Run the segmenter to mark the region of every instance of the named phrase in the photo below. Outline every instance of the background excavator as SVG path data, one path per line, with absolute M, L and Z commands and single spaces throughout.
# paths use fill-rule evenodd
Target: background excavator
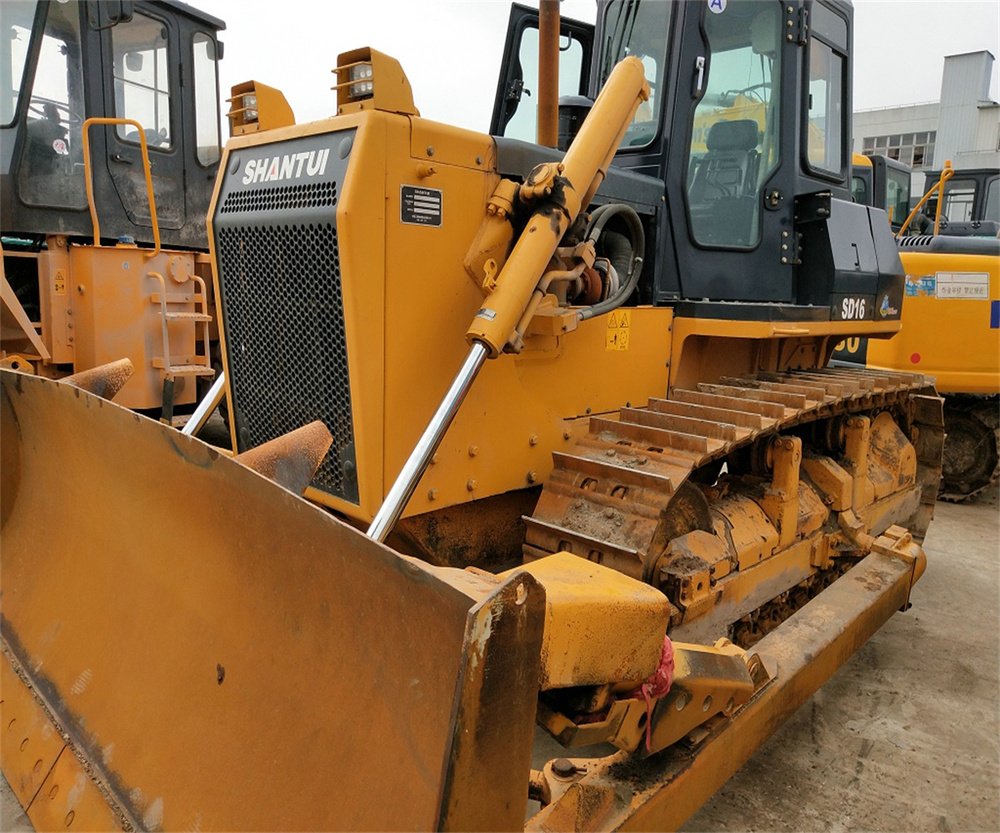
M 400 64 L 369 47 L 338 56 L 336 117 L 297 126 L 279 96 L 251 82 L 236 88 L 209 224 L 234 457 L 107 401 L 130 370 L 126 361 L 66 383 L 2 372 L 2 632 L 5 724 L 0 753 L 4 773 L 38 829 L 671 829 L 681 824 L 895 611 L 904 609 L 926 562 L 920 543 L 934 510 L 943 440 L 941 401 L 924 376 L 826 366 L 839 340 L 898 333 L 905 278 L 884 212 L 850 202 L 851 5 L 840 0 L 679 3 L 600 0 L 595 28 L 559 19 L 557 2 L 514 8 L 490 136 L 421 119 Z M 61 524 L 46 523 L 55 483 L 64 512 Z M 526 118 L 539 144 L 511 135 Z M 735 102 L 754 102 L 754 117 L 733 117 Z
M 927 191 L 930 195 L 923 209 L 924 215 L 932 221 L 938 222 L 941 233 L 953 236 L 997 237 L 1000 233 L 1000 171 L 996 168 L 963 168 L 952 172 L 945 180 L 943 188 L 943 199 L 939 198 L 942 190 L 934 190 L 944 171 L 929 171 L 926 175 Z M 940 212 L 937 206 L 941 201 Z
M 0 168 L 3 263 L 0 344 L 3 365 L 58 378 L 129 356 L 138 370 L 118 396 L 120 404 L 173 418 L 173 409 L 197 402 L 199 381 L 209 382 L 214 374 L 210 345 L 216 338 L 205 220 L 220 157 L 218 74 L 222 22 L 180 2 L 118 0 L 114 2 L 15 2 L 0 7 L 5 32 L 0 53 Z
M 998 177 L 986 171 L 954 172 L 948 162 L 929 188 L 919 205 L 908 213 L 909 173 L 905 166 L 885 157 L 854 157 L 854 194 L 856 201 L 878 206 L 897 206 L 891 217 L 901 218 L 893 225 L 906 277 L 906 302 L 903 308 L 903 330 L 897 338 L 875 342 L 862 337 L 848 339 L 836 346 L 835 361 L 847 364 L 862 363 L 871 368 L 892 371 L 920 370 L 936 378 L 936 390 L 945 397 L 945 442 L 940 496 L 947 500 L 964 500 L 981 493 L 1000 478 L 1000 241 L 987 215 L 996 209 Z M 919 220 L 922 234 L 914 228 Z

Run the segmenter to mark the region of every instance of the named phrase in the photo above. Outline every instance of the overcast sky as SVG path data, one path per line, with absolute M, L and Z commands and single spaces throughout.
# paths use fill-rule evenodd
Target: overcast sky
M 224 99 L 234 84 L 253 79 L 282 90 L 300 123 L 332 115 L 336 108 L 332 71 L 339 53 L 366 45 L 397 58 L 412 84 L 416 106 L 425 117 L 475 130 L 488 131 L 510 5 L 510 0 L 188 0 L 194 5 L 226 21 L 225 51 L 220 80 Z M 986 49 L 1000 57 L 1000 3 L 995 0 L 855 0 L 855 109 L 865 109 L 939 100 L 943 56 Z M 595 0 L 563 0 L 562 15 L 593 22 L 596 10 Z M 994 65 L 992 97 L 997 98 L 998 63 Z M 522 0 L 526 5 L 537 6 L 537 0 Z

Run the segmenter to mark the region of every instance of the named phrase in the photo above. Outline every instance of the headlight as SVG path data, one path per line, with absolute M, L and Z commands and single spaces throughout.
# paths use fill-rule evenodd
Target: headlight
M 258 118 L 257 103 L 257 99 L 256 95 L 244 95 L 242 98 L 242 106 L 244 110 L 244 117 L 246 121 L 256 121 Z
M 352 98 L 364 98 L 372 96 L 374 92 L 373 75 L 372 64 L 364 63 L 350 67 L 349 72 L 349 82 L 350 80 L 349 95 Z

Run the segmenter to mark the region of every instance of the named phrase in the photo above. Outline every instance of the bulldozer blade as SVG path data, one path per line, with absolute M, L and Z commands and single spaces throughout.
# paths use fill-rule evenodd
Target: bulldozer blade
M 126 358 L 85 370 L 64 378 L 63 381 L 79 389 L 108 400 L 112 400 L 134 374 L 134 367 L 131 361 Z
M 0 570 L 4 729 L 0 751 L 2 769 L 38 829 L 306 830 L 325 829 L 521 829 L 525 817 L 545 599 L 541 585 L 523 571 L 494 582 L 470 572 L 434 567 L 397 554 L 291 492 L 192 437 L 62 383 L 0 370 L 0 482 L 3 552 Z

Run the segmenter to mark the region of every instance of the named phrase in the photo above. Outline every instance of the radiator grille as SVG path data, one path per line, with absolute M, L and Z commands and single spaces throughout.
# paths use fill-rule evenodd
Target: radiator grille
M 277 210 L 290 210 L 334 206 L 337 198 L 337 185 L 331 181 L 270 188 L 258 188 L 231 192 L 226 196 L 219 214 L 243 213 Z
M 329 222 L 285 224 L 253 224 L 250 217 L 245 224 L 219 228 L 217 238 L 224 321 L 235 424 L 241 450 L 257 446 L 317 419 L 323 422 L 334 437 L 333 445 L 311 484 L 323 492 L 357 503 L 358 491 L 337 230 L 328 211 Z M 274 202 L 292 195 L 266 197 Z

